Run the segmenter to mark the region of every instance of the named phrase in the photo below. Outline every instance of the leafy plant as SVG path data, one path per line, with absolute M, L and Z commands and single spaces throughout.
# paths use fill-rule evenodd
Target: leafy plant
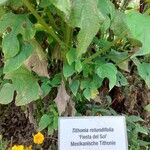
M 69 116 L 77 114 L 76 105 L 81 102 L 85 102 L 90 103 L 96 99 L 101 93 L 100 91 L 104 89 L 104 93 L 110 101 L 108 108 L 101 108 L 100 113 L 116 115 L 110 106 L 114 103 L 109 98 L 108 93 L 113 91 L 117 87 L 122 88 L 129 84 L 127 75 L 133 71 L 131 66 L 135 66 L 134 73 L 139 76 L 141 80 L 145 81 L 145 87 L 150 89 L 150 64 L 149 60 L 150 50 L 149 46 L 150 40 L 150 31 L 149 27 L 150 21 L 150 17 L 145 9 L 141 14 L 137 8 L 140 4 L 133 5 L 128 1 L 122 0 L 120 5 L 118 1 L 104 0 L 37 0 L 23 0 L 19 1 L 15 0 L 2 0 L 0 3 L 0 44 L 2 65 L 1 66 L 2 71 L 1 76 L 0 99 L 0 104 L 8 104 L 14 101 L 17 106 L 27 106 L 33 103 L 44 110 L 38 112 L 36 118 L 39 122 L 39 131 L 47 128 L 50 135 L 57 127 L 57 117 L 62 115 Z M 128 118 L 129 123 L 130 133 L 136 135 L 133 139 L 138 140 L 138 132 L 149 133 L 138 123 L 132 118 Z M 135 144 L 132 140 L 131 149 L 140 148 L 140 146 Z M 57 113 L 53 106 L 53 102 L 57 103 Z M 50 107 L 50 111 L 42 105 Z M 144 109 L 149 110 L 148 106 Z

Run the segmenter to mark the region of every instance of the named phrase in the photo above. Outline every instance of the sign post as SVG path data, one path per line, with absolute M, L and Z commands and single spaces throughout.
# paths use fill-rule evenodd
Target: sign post
M 59 120 L 59 150 L 128 150 L 127 134 L 126 127 L 125 117 L 121 116 L 101 116 L 99 117 L 60 117 Z

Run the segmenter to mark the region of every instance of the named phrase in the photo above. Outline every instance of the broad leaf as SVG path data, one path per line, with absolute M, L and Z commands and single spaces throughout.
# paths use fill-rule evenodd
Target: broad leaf
M 150 27 L 149 29 L 150 21 L 150 16 L 146 15 L 136 12 L 131 12 L 126 15 L 126 20 L 128 25 L 131 32 L 131 37 L 138 40 L 142 42 L 142 48 L 133 56 L 139 56 L 143 55 L 148 54 L 150 53 L 150 45 L 149 47 L 150 39 Z
M 89 88 L 86 88 L 83 92 L 84 97 L 88 100 L 90 100 L 91 96 L 91 93 Z
M 66 57 L 69 65 L 71 65 L 76 59 L 76 49 L 71 49 L 67 52 Z
M 2 47 L 5 58 L 6 59 L 13 57 L 18 54 L 18 53 L 20 49 L 19 40 L 18 42 L 17 36 L 14 36 L 11 32 L 9 35 L 8 33 L 5 37 L 4 35 L 4 38 L 2 42 Z
M 0 91 L 0 103 L 3 104 L 7 104 L 11 102 L 12 102 L 14 93 L 14 89 L 15 90 L 12 84 L 8 83 L 7 83 L 5 84 L 4 84 Z
M 105 64 L 103 64 L 98 67 L 96 71 L 96 73 L 97 73 L 99 77 L 105 79 L 103 78 L 108 78 L 109 80 L 109 87 L 110 91 L 116 84 L 117 78 L 117 69 L 113 64 L 109 63 Z
M 14 36 L 20 34 L 22 35 L 24 40 L 32 39 L 35 34 L 35 29 L 34 31 L 33 26 L 32 24 L 26 15 L 22 14 L 17 15 L 12 13 L 8 13 L 4 15 L 0 20 L 0 33 L 3 33 L 7 31 L 9 33 L 13 34 Z M 8 42 L 9 44 L 9 41 Z
M 48 69 L 47 70 L 48 63 L 46 59 L 44 58 L 40 58 L 38 54 L 37 53 L 33 53 L 25 62 L 26 67 L 30 70 L 34 71 L 36 73 L 40 76 L 43 76 L 49 78 Z
M 43 82 L 41 86 L 42 94 L 42 98 L 43 98 L 48 95 L 52 88 L 48 83 L 49 82 Z
M 35 50 L 31 56 L 26 60 L 24 64 L 25 64 L 28 69 L 33 71 L 39 75 L 39 76 L 43 76 L 49 78 L 49 75 L 47 67 L 48 67 L 48 62 L 45 54 L 41 46 L 36 40 L 32 40 L 31 42 L 33 45 L 35 49 Z
M 132 115 L 127 117 L 126 117 L 128 122 L 133 123 L 134 122 L 145 121 L 139 116 Z
M 45 114 L 41 117 L 39 124 L 39 126 L 38 130 L 41 131 L 47 127 L 48 127 L 49 124 L 51 124 L 52 120 L 49 115 Z
M 79 60 L 78 59 L 75 63 L 75 69 L 79 74 L 81 72 L 83 68 L 81 67 L 83 67 L 81 61 Z
M 119 87 L 128 85 L 128 82 L 124 75 L 120 72 L 118 70 L 117 77 L 117 81 L 116 86 L 118 86 Z
M 62 82 L 58 89 L 58 91 L 57 95 L 55 99 L 55 103 L 56 103 L 59 114 L 60 115 L 65 112 L 67 105 L 68 102 L 69 104 L 70 97 L 67 93 L 65 87 L 64 82 Z
M 125 71 L 129 72 L 128 65 L 128 60 L 126 60 L 128 57 L 128 52 L 120 52 L 113 50 L 111 50 L 111 51 L 107 56 L 109 59 L 116 63 L 119 68 Z
M 69 19 L 71 10 L 71 0 L 50 0 L 53 5 L 65 14 L 66 18 Z
M 6 60 L 4 68 L 4 71 L 3 69 L 4 73 L 6 73 L 11 72 L 18 69 L 28 57 L 32 54 L 33 50 L 33 46 L 30 44 L 26 42 L 27 43 L 25 43 L 21 46 L 21 50 L 16 56 Z
M 17 92 L 16 101 L 17 102 L 15 102 L 17 106 L 25 105 L 40 98 L 41 94 L 42 96 L 41 90 L 37 81 L 37 80 L 26 68 L 22 67 L 17 70 L 11 73 L 8 73 L 5 77 L 12 80 L 13 84 L 14 87 Z
M 109 0 L 98 0 L 98 6 L 103 15 L 111 16 L 111 18 L 112 20 L 115 15 L 115 7 L 113 3 Z
M 76 27 L 80 27 L 81 29 L 77 37 L 78 43 L 77 49 L 78 57 L 79 57 L 84 53 L 85 53 L 87 49 L 94 37 L 98 31 L 100 27 L 100 24 L 103 22 L 104 18 L 101 12 L 99 11 L 98 6 L 98 0 L 74 0 L 73 3 L 73 7 L 72 12 L 70 17 L 70 21 L 73 26 Z
M 150 89 L 150 63 L 141 63 L 137 65 L 138 72 L 139 74 L 143 79 L 146 83 L 149 89 Z
M 74 64 L 70 65 L 67 63 L 65 63 L 63 67 L 63 73 L 65 77 L 66 78 L 67 78 L 74 74 L 75 73 Z
M 77 92 L 79 88 L 80 83 L 79 80 L 73 80 L 70 85 L 70 88 L 73 94 L 76 96 Z
M 42 7 L 46 7 L 52 5 L 53 5 L 58 9 L 65 14 L 66 19 L 69 19 L 71 10 L 71 3 L 72 5 L 71 0 L 41 0 L 40 6 Z
M 129 29 L 126 22 L 125 17 L 126 17 L 125 14 L 119 11 L 116 11 L 114 19 L 112 20 L 111 29 L 113 30 L 114 34 L 122 38 L 123 36 L 127 36 L 129 33 Z

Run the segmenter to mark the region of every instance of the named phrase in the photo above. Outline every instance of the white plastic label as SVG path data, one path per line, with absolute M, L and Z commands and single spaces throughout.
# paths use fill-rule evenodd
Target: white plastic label
M 128 150 L 127 134 L 125 117 L 121 116 L 102 116 L 98 117 L 60 117 L 59 120 L 59 150 Z

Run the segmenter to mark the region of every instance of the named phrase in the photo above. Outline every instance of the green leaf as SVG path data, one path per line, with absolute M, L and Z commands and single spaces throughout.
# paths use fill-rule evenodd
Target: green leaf
M 49 115 L 45 114 L 41 117 L 39 124 L 38 130 L 41 131 L 46 128 L 47 128 L 50 123 L 51 125 L 52 120 Z
M 111 16 L 111 18 L 113 18 L 115 14 L 115 7 L 113 3 L 109 0 L 98 0 L 98 6 L 103 15 Z
M 118 62 L 122 61 L 128 57 L 128 52 L 120 52 L 113 50 L 111 50 L 111 51 L 108 55 L 107 57 L 111 60 L 116 63 L 120 63 Z
M 150 63 L 141 63 L 137 65 L 138 72 L 141 77 L 146 83 L 149 89 L 150 89 Z
M 7 31 L 7 32 L 13 34 L 11 35 L 18 36 L 16 35 L 20 34 L 22 35 L 24 40 L 28 40 L 34 37 L 35 33 L 35 29 L 34 31 L 33 26 L 32 24 L 28 18 L 27 15 L 23 14 L 18 14 L 8 13 L 4 15 L 0 20 L 0 33 L 3 33 Z M 7 42 L 10 43 L 10 41 Z
M 75 69 L 79 74 L 82 70 L 82 64 L 80 60 L 77 60 L 75 63 Z
M 7 34 L 6 37 L 5 35 L 3 40 L 2 43 L 2 49 L 6 60 L 7 59 L 13 57 L 18 54 L 18 53 L 20 49 L 19 41 L 18 41 L 17 37 L 10 33 L 11 34 Z
M 8 0 L 0 0 L 0 6 L 6 3 Z
M 23 6 L 23 2 L 22 1 L 14 0 L 9 0 L 8 3 L 12 8 L 16 10 L 20 8 L 19 7 Z
M 16 102 L 15 102 L 17 106 L 25 105 L 40 98 L 41 94 L 42 96 L 41 90 L 38 83 L 37 79 L 25 68 L 24 67 L 20 67 L 19 69 L 11 73 L 9 73 L 4 77 L 10 79 L 11 79 L 13 83 L 13 85 L 16 91 L 17 91 Z
M 60 74 L 56 74 L 50 82 L 50 85 L 53 87 L 57 87 L 61 84 L 62 78 L 61 79 L 61 74 L 59 73 Z
M 54 131 L 54 130 L 50 124 L 48 127 L 48 135 L 53 135 Z
M 51 3 L 57 8 L 64 13 L 66 18 L 69 19 L 71 10 L 71 4 L 72 4 L 70 0 L 51 0 Z
M 148 104 L 144 109 L 149 112 L 150 112 L 150 104 Z
M 66 63 L 65 63 L 63 67 L 63 73 L 65 77 L 66 78 L 67 78 L 73 75 L 75 72 L 74 68 L 74 64 L 70 65 Z
M 42 98 L 43 98 L 48 95 L 48 94 L 51 90 L 52 88 L 47 82 L 43 82 L 41 86 L 42 94 Z
M 150 22 L 150 16 L 148 15 L 143 14 L 136 12 L 131 12 L 126 15 L 126 20 L 128 25 L 131 32 L 131 37 L 136 39 L 142 42 L 143 45 L 141 49 L 136 53 L 135 54 L 134 56 L 139 56 L 143 55 L 148 54 L 150 53 L 150 45 L 149 47 L 150 39 L 150 32 L 149 28 Z
M 79 88 L 80 83 L 79 80 L 73 80 L 70 85 L 70 88 L 73 94 L 76 96 L 77 92 Z
M 69 65 L 71 65 L 76 59 L 76 49 L 71 49 L 67 52 L 66 57 Z
M 98 0 L 83 0 L 85 1 L 78 0 L 74 0 L 72 5 L 73 7 L 72 12 L 70 18 L 70 20 L 71 24 L 75 27 L 80 27 L 81 29 L 77 37 L 78 42 L 77 49 L 77 54 L 79 58 L 83 53 L 85 53 L 88 47 L 92 41 L 94 37 L 98 31 L 100 27 L 100 24 L 103 22 L 104 18 L 101 12 L 99 11 L 98 6 Z
M 89 88 L 87 88 L 83 91 L 83 95 L 84 95 L 86 99 L 90 100 L 91 96 L 91 92 Z
M 131 123 L 135 122 L 134 123 L 141 121 L 144 121 L 141 117 L 132 115 L 127 117 L 126 116 L 127 121 Z
M 40 6 L 42 7 L 46 7 L 52 5 L 53 5 L 58 9 L 65 14 L 66 19 L 69 19 L 71 10 L 71 3 L 72 5 L 71 0 L 41 0 Z
M 33 50 L 33 46 L 30 44 L 26 42 L 27 43 L 25 43 L 22 45 L 20 53 L 16 55 L 16 56 L 6 60 L 4 68 L 4 73 L 8 73 L 18 69 L 28 57 L 32 54 Z
M 116 86 L 118 86 L 119 87 L 128 85 L 128 82 L 124 75 L 120 72 L 118 70 L 117 77 L 117 81 Z
M 12 102 L 14 93 L 14 89 L 15 90 L 12 84 L 8 83 L 6 83 L 6 85 L 5 83 L 0 91 L 0 103 L 3 104 L 7 104 L 11 102 Z
M 113 30 L 114 34 L 122 38 L 122 37 L 127 35 L 129 33 L 129 29 L 125 19 L 126 18 L 125 14 L 119 11 L 116 11 L 114 19 L 112 20 L 111 29 Z
M 149 131 L 147 128 L 143 127 L 139 124 L 136 124 L 136 132 L 138 133 L 142 133 L 146 135 L 148 135 Z
M 108 78 L 109 80 L 109 87 L 110 91 L 116 84 L 117 78 L 117 69 L 113 64 L 109 63 L 105 64 L 103 64 L 98 67 L 96 71 L 96 73 L 97 73 L 99 77 L 105 79 L 103 78 Z

